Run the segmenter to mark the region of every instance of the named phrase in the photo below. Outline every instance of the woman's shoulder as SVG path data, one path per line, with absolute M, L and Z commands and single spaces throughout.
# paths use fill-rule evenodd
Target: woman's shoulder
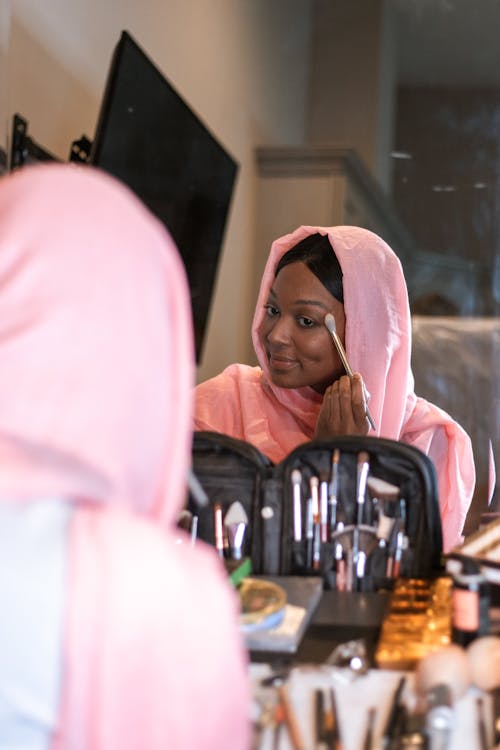
M 242 438 L 244 437 L 243 421 L 243 412 L 255 403 L 255 392 L 260 388 L 261 368 L 236 363 L 229 366 L 216 376 L 200 383 L 195 390 L 195 429 L 200 430 L 213 430 Z
M 216 392 L 219 390 L 226 392 L 230 389 L 237 389 L 242 385 L 260 382 L 262 371 L 260 367 L 237 363 L 233 363 L 225 368 L 222 372 L 210 378 L 199 383 L 196 387 L 196 394 L 199 395 L 209 392 Z

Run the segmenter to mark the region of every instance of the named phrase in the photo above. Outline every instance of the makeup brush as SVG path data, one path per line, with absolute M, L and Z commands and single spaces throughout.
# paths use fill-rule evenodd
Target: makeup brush
M 363 510 L 365 506 L 367 480 L 370 467 L 369 462 L 369 454 L 365 451 L 361 451 L 357 456 L 357 486 L 356 490 L 357 496 L 357 518 L 356 523 L 359 527 L 363 522 Z
M 306 519 L 305 528 L 306 550 L 306 565 L 308 569 L 312 569 L 313 559 L 313 550 L 314 528 L 313 505 L 312 497 L 309 497 L 306 502 Z
M 285 684 L 279 685 L 277 689 L 279 701 L 283 712 L 283 720 L 288 732 L 289 739 L 293 750 L 305 750 L 305 746 L 303 742 L 299 725 L 294 707 L 290 698 L 287 685 Z
M 310 489 L 310 495 L 312 499 L 313 515 L 315 523 L 319 523 L 320 510 L 319 493 L 319 481 L 318 476 L 311 476 L 309 481 Z
M 486 635 L 475 639 L 466 647 L 466 653 L 471 667 L 472 683 L 491 697 L 492 727 L 493 737 L 492 746 L 500 745 L 500 637 L 496 635 Z
M 224 517 L 224 524 L 228 538 L 231 557 L 236 560 L 242 560 L 243 544 L 245 535 L 248 524 L 248 517 L 242 505 L 238 500 L 232 503 Z
M 302 508 L 301 489 L 302 475 L 300 470 L 294 469 L 291 474 L 291 478 L 293 495 L 293 514 L 294 536 L 294 541 L 298 542 L 302 542 Z
M 390 483 L 378 477 L 372 476 L 367 477 L 367 487 L 369 491 L 373 506 L 376 506 L 378 514 L 382 512 L 387 516 L 393 518 L 396 516 L 397 504 L 399 498 L 400 490 L 399 486 Z
M 339 485 L 338 477 L 340 456 L 340 452 L 338 448 L 333 450 L 331 466 L 331 478 L 329 488 L 330 527 L 330 536 L 335 532 L 337 525 L 338 493 L 338 483 Z
M 423 703 L 425 711 L 425 726 L 428 750 L 449 750 L 455 719 L 455 710 L 454 705 L 466 692 L 471 681 L 471 666 L 466 653 L 458 644 L 449 644 L 438 650 L 429 653 L 420 660 L 415 671 L 415 688 L 418 700 Z
M 191 540 L 191 544 L 194 544 L 197 538 L 198 516 L 193 514 L 189 510 L 183 509 L 179 515 L 177 521 L 177 526 L 188 532 L 190 536 Z
M 312 564 L 313 569 L 318 570 L 320 567 L 321 541 L 320 518 L 319 480 L 317 476 L 311 476 L 309 480 L 312 503 L 313 525 L 313 541 Z
M 342 741 L 339 723 L 339 715 L 337 709 L 336 696 L 332 687 L 329 691 L 330 695 L 330 700 L 332 719 L 333 725 L 331 731 L 331 737 L 332 741 L 331 746 L 332 750 L 343 750 L 343 743 Z
M 391 750 L 398 745 L 400 737 L 402 733 L 406 709 L 404 702 L 402 700 L 402 696 L 407 680 L 406 676 L 402 675 L 399 680 L 396 688 L 392 695 L 389 711 L 385 723 L 381 739 L 381 747 L 385 750 Z
M 209 504 L 209 499 L 207 494 L 201 484 L 198 478 L 192 469 L 188 471 L 187 480 L 187 484 L 189 491 L 197 505 L 201 507 L 207 507 Z
M 324 322 L 326 327 L 330 333 L 333 341 L 343 365 L 347 375 L 351 378 L 354 373 L 348 361 L 347 356 L 341 341 L 336 331 L 336 324 L 334 316 L 330 313 L 325 314 Z M 376 429 L 374 421 L 370 413 L 367 404 L 365 408 L 366 417 L 372 429 L 375 431 Z M 366 401 L 367 398 L 367 392 L 363 382 L 363 388 Z
M 377 708 L 373 706 L 368 709 L 367 721 L 363 743 L 363 750 L 372 750 L 373 744 L 374 727 L 376 718 Z
M 400 491 L 399 487 L 377 477 L 369 476 L 367 480 L 367 486 L 371 498 L 372 508 L 375 517 L 373 521 L 377 531 L 378 545 L 381 548 L 387 548 L 388 554 L 392 554 L 394 550 L 390 546 L 390 542 L 396 541 L 395 535 L 397 532 L 396 528 L 398 521 L 396 518 L 397 504 Z M 392 556 L 391 562 L 387 561 L 392 572 Z M 390 572 L 387 577 L 391 577 Z
M 219 557 L 224 558 L 224 539 L 223 520 L 222 507 L 221 503 L 217 502 L 213 505 L 214 525 L 214 544 Z
M 320 535 L 322 544 L 328 542 L 328 505 L 329 501 L 328 492 L 328 479 L 321 471 L 319 489 L 320 507 Z

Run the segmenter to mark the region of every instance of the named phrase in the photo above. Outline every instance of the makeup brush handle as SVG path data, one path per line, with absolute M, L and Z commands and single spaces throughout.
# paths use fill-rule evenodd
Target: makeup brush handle
M 331 335 L 347 375 L 353 378 L 354 373 L 350 365 L 345 351 L 341 341 L 337 333 L 332 331 Z M 365 407 L 366 417 L 372 429 L 375 431 L 376 427 L 367 405 Z M 363 381 L 363 390 L 366 401 L 369 395 Z
M 305 746 L 302 739 L 299 727 L 294 710 L 290 701 L 286 685 L 282 685 L 278 687 L 279 698 L 283 711 L 283 715 L 285 724 L 293 750 L 305 750 Z
M 336 348 L 345 370 L 347 375 L 350 377 L 352 377 L 354 373 L 348 361 L 347 356 L 342 343 L 336 332 L 332 332 L 331 334 L 335 344 Z
M 365 409 L 366 417 L 367 419 L 372 429 L 372 430 L 376 431 L 376 427 L 373 419 L 368 408 L 368 406 L 367 405 Z

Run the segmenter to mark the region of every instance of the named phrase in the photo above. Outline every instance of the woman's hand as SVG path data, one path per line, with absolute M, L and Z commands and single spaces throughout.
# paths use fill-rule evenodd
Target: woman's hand
M 362 378 L 359 373 L 355 373 L 352 378 L 346 375 L 342 376 L 326 389 L 318 419 L 314 438 L 319 439 L 328 439 L 337 435 L 364 435 L 368 434 L 370 426 L 366 416 L 366 403 Z

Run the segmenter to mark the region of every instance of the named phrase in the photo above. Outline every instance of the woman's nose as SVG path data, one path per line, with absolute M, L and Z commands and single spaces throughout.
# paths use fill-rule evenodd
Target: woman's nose
M 267 338 L 272 343 L 288 343 L 291 337 L 290 323 L 282 315 L 274 320 L 272 325 L 269 330 Z

